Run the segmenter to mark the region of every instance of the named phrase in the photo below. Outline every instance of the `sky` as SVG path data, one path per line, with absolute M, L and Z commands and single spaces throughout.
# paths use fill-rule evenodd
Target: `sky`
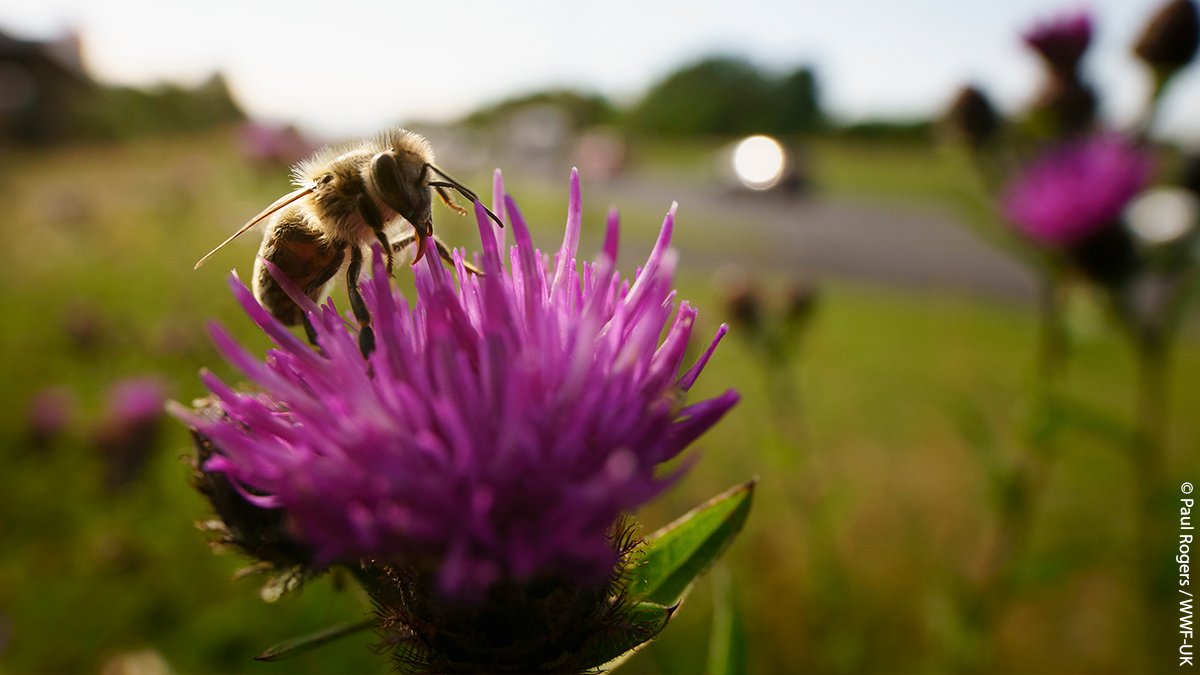
M 825 108 L 844 119 L 924 116 L 941 110 L 963 82 L 982 86 L 1004 109 L 1015 110 L 1035 95 L 1041 71 L 1018 37 L 1032 22 L 1087 8 L 1096 16 L 1095 46 L 1084 68 L 1105 98 L 1107 116 L 1119 122 L 1135 118 L 1148 87 L 1145 71 L 1130 55 L 1130 46 L 1160 0 L 1095 0 L 1087 4 L 1041 0 L 816 0 L 715 2 L 710 0 L 607 0 L 603 2 L 543 0 L 416 2 L 361 0 L 207 0 L 203 2 L 165 2 L 161 0 L 0 0 L 0 28 L 25 38 L 51 38 L 73 29 L 82 37 L 86 67 L 101 80 L 120 84 L 195 83 L 219 70 L 227 76 L 237 100 L 253 115 L 300 126 L 323 135 L 363 135 L 406 120 L 452 120 L 483 104 L 549 87 L 572 87 L 608 95 L 621 104 L 633 101 L 658 79 L 683 64 L 709 54 L 737 55 L 777 73 L 807 64 L 816 70 Z M 1162 111 L 1158 132 L 1200 146 L 1200 64 L 1177 81 Z

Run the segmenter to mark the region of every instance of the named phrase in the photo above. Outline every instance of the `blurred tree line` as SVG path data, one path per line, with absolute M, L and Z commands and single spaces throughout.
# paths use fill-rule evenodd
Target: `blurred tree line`
M 234 100 L 223 77 L 217 74 L 196 86 L 161 85 L 147 89 L 104 85 L 93 80 L 83 67 L 78 37 L 70 34 L 53 41 L 24 40 L 0 31 L 0 143 L 41 144 L 76 138 L 121 139 L 140 135 L 191 132 L 245 119 L 245 115 Z
M 149 134 L 185 133 L 206 130 L 222 124 L 241 121 L 247 117 L 234 100 L 223 76 L 215 74 L 194 88 L 163 84 L 147 89 L 131 87 L 101 87 L 96 90 L 93 97 L 81 111 L 79 131 L 88 136 L 111 139 L 118 139 Z
M 930 141 L 933 136 L 934 123 L 929 119 L 840 121 L 827 114 L 822 104 L 820 81 L 814 68 L 803 65 L 782 73 L 770 72 L 743 58 L 728 56 L 709 56 L 681 66 L 652 85 L 639 99 L 622 108 L 600 94 L 567 89 L 558 89 L 520 95 L 479 109 L 462 120 L 463 125 L 493 128 L 521 112 L 536 108 L 551 108 L 562 114 L 575 131 L 600 126 L 613 127 L 629 133 L 679 138 L 692 137 L 725 137 L 761 133 L 783 136 L 833 134 L 875 141 Z
M 758 133 L 791 136 L 834 132 L 879 140 L 892 139 L 911 140 L 928 138 L 930 125 L 927 121 L 897 122 L 874 120 L 845 126 L 827 116 L 822 105 L 819 79 L 813 68 L 803 65 L 784 72 L 769 71 L 741 57 L 711 56 L 684 65 L 663 77 L 633 103 L 620 107 L 604 96 L 565 88 L 518 95 L 481 108 L 460 121 L 467 126 L 497 128 L 526 110 L 551 110 L 574 131 L 606 126 L 634 135 L 669 137 L 725 137 Z M 0 142 L 43 143 L 70 138 L 122 139 L 141 135 L 195 132 L 246 119 L 220 74 L 194 87 L 165 84 L 150 88 L 107 86 L 93 80 L 83 68 L 77 39 L 69 35 L 57 41 L 44 42 L 18 39 L 0 31 Z
M 804 66 L 778 77 L 766 73 L 747 61 L 728 57 L 715 57 L 705 59 L 677 70 L 650 88 L 646 95 L 628 112 L 627 125 L 631 131 L 649 134 L 674 136 L 731 135 L 762 133 L 785 135 L 812 133 L 820 130 L 824 125 L 816 77 L 812 69 Z
M 464 124 L 477 127 L 492 127 L 514 113 L 534 107 L 554 107 L 563 113 L 575 129 L 612 125 L 632 133 L 676 137 L 701 136 L 726 136 L 759 133 L 782 135 L 812 134 L 826 130 L 827 120 L 821 106 L 818 79 L 812 68 L 803 66 L 781 75 L 772 74 L 741 58 L 721 56 L 706 58 L 679 68 L 651 86 L 641 98 L 626 108 L 619 108 L 602 95 L 569 90 L 553 90 L 523 95 L 481 108 L 464 119 Z

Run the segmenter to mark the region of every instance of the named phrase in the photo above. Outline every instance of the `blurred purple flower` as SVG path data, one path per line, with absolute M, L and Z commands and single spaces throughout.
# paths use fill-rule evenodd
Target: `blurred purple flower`
M 172 412 L 212 441 L 217 451 L 203 469 L 227 475 L 255 505 L 286 510 L 298 535 L 312 546 L 319 562 L 399 561 L 437 568 L 440 588 L 453 595 L 474 595 L 500 583 L 555 576 L 596 583 L 611 575 L 618 556 L 609 537 L 617 518 L 656 496 L 684 471 L 685 465 L 658 477 L 657 466 L 675 457 L 738 402 L 736 391 L 689 405 L 683 401 L 726 329 L 723 325 L 695 366 L 679 372 L 697 312 L 686 302 L 676 303 L 671 284 L 677 256 L 669 248 L 676 208 L 669 211 L 652 252 L 631 285 L 616 273 L 618 218 L 611 212 L 602 254 L 578 271 L 576 257 L 582 215 L 578 175 L 573 171 L 566 233 L 553 265 L 533 245 L 528 228 L 496 173 L 496 213 L 506 213 L 517 243 L 503 262 L 504 231 L 494 229 L 479 203 L 475 208 L 483 246 L 480 277 L 466 273 L 461 252 L 455 251 L 457 285 L 434 255 L 416 269 L 417 299 L 413 308 L 392 288 L 379 251 L 374 251 L 373 276 L 361 285 L 376 331 L 377 349 L 364 360 L 354 332 L 330 302 L 321 307 L 305 302 L 321 348 L 316 352 L 268 315 L 242 283 L 233 278 L 232 290 L 250 316 L 277 344 L 263 363 L 245 351 L 220 327 L 211 328 L 217 346 L 263 393 L 237 393 L 207 371 L 201 375 L 226 412 L 224 419 L 205 419 L 177 405 Z
M 1075 69 L 1090 43 L 1093 27 L 1090 12 L 1082 11 L 1077 13 L 1061 15 L 1049 20 L 1038 22 L 1021 35 L 1025 43 L 1040 54 L 1048 64 L 1057 69 L 1070 71 Z
M 1152 157 L 1117 135 L 1102 135 L 1053 148 L 1028 165 L 1006 188 L 1002 197 L 1003 210 L 1020 232 L 1037 244 L 1052 247 L 1071 247 L 1116 223 L 1128 202 L 1145 187 L 1153 168 Z
M 256 121 L 248 121 L 239 128 L 238 141 L 243 153 L 248 159 L 261 164 L 271 165 L 278 164 L 289 165 L 298 161 L 311 154 L 316 148 L 315 144 L 306 138 L 298 129 L 290 125 L 279 125 Z
M 164 382 L 154 377 L 139 377 L 118 381 L 109 390 L 107 395 L 105 419 L 117 425 L 124 426 L 142 425 L 159 419 L 163 415 L 167 389 Z
M 129 483 L 138 476 L 155 447 L 161 427 L 168 386 L 161 380 L 151 376 L 119 380 L 108 391 L 104 411 L 93 441 L 104 455 L 107 487 L 117 489 Z
M 68 429 L 75 415 L 77 406 L 75 397 L 70 390 L 62 386 L 47 386 L 35 392 L 26 405 L 25 414 L 26 433 L 33 444 L 38 447 L 43 447 L 51 443 Z

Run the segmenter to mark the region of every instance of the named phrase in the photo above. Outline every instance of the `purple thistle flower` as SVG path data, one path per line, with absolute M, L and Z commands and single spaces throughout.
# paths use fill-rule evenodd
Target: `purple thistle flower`
M 118 381 L 108 390 L 104 417 L 108 423 L 118 426 L 135 426 L 153 423 L 163 416 L 167 387 L 160 379 L 153 377 L 139 377 Z
M 76 398 L 71 390 L 62 386 L 47 386 L 34 393 L 27 403 L 25 410 L 25 422 L 26 432 L 31 442 L 39 448 L 47 446 L 66 432 L 75 416 L 77 405 Z
M 1023 41 L 1042 56 L 1051 67 L 1067 71 L 1073 71 L 1090 44 L 1093 29 L 1091 14 L 1085 10 L 1077 13 L 1062 15 L 1049 20 L 1038 22 L 1022 34 Z
M 100 422 L 92 440 L 103 454 L 105 461 L 105 481 L 108 488 L 116 490 L 136 479 L 150 458 L 158 440 L 167 394 L 167 385 L 156 377 L 139 377 L 121 380 L 110 387 Z
M 676 215 L 672 205 L 650 257 L 630 284 L 615 270 L 619 222 L 612 211 L 601 255 L 578 270 L 576 258 L 582 215 L 578 172 L 572 172 L 566 233 L 552 264 L 534 247 L 527 226 L 496 173 L 494 210 L 510 223 L 517 243 L 503 260 L 504 231 L 493 228 L 481 204 L 474 205 L 484 251 L 476 260 L 484 276 L 467 274 L 461 250 L 454 253 L 457 283 L 434 255 L 415 269 L 417 298 L 412 306 L 391 287 L 379 249 L 374 252 L 372 276 L 361 287 L 376 334 L 376 349 L 364 360 L 355 333 L 330 301 L 320 308 L 293 289 L 314 327 L 320 350 L 315 351 L 267 314 L 240 280 L 231 279 L 232 290 L 249 315 L 277 344 L 263 362 L 244 351 L 221 327 L 211 327 L 214 341 L 227 359 L 263 389 L 261 394 L 237 393 L 208 371 L 201 375 L 227 415 L 214 421 L 176 406 L 173 413 L 210 440 L 217 451 L 202 468 L 226 475 L 251 503 L 287 512 L 297 537 L 311 546 L 318 564 L 374 559 L 437 568 L 440 589 L 455 596 L 475 595 L 501 583 L 556 576 L 597 583 L 612 574 L 618 555 L 609 537 L 617 518 L 656 496 L 684 471 L 686 464 L 662 476 L 658 465 L 674 458 L 739 400 L 735 391 L 688 405 L 683 401 L 727 328 L 723 325 L 696 364 L 680 370 L 697 311 L 686 302 L 676 303 L 671 284 L 677 256 L 669 247 Z
M 1035 160 L 1008 185 L 1002 198 L 1003 211 L 1021 233 L 1039 245 L 1060 248 L 1071 247 L 1114 225 L 1131 199 L 1145 187 L 1154 166 L 1149 156 L 1119 136 L 1108 135 L 1093 137 L 1052 149 Z
M 276 125 L 263 122 L 251 121 L 242 125 L 238 134 L 238 141 L 244 155 L 249 159 L 262 165 L 291 164 L 309 155 L 316 150 L 315 144 L 290 125 Z

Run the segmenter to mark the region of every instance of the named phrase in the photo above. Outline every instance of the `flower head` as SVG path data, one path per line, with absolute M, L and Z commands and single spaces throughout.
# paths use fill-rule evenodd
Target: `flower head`
M 1085 11 L 1056 17 L 1036 24 L 1021 35 L 1026 44 L 1040 54 L 1049 65 L 1056 70 L 1071 71 L 1075 69 L 1089 45 L 1093 31 L 1091 14 Z
M 1153 167 L 1151 158 L 1121 137 L 1109 135 L 1094 137 L 1054 148 L 1035 160 L 1008 185 L 1002 199 L 1004 212 L 1021 233 L 1037 244 L 1050 247 L 1071 247 L 1115 224 L 1129 201 L 1145 187 Z
M 104 410 L 93 440 L 104 456 L 106 485 L 111 489 L 117 489 L 135 479 L 151 456 L 159 435 L 167 393 L 167 385 L 155 377 L 135 377 L 121 380 L 112 385 L 108 391 Z
M 70 426 L 76 413 L 77 403 L 72 390 L 62 386 L 48 386 L 36 391 L 26 404 L 25 413 L 25 421 L 26 433 L 32 444 L 38 447 L 44 447 L 63 435 Z
M 121 426 L 134 426 L 152 423 L 160 419 L 163 415 L 167 388 L 164 382 L 154 377 L 137 377 L 121 380 L 113 384 L 108 392 L 105 407 L 105 418 L 113 424 Z
M 552 262 L 535 249 L 524 220 L 496 177 L 496 212 L 509 221 L 517 243 L 503 260 L 504 231 L 494 229 L 480 203 L 475 206 L 483 250 L 477 262 L 484 275 L 468 274 L 461 251 L 454 252 L 457 282 L 433 255 L 416 268 L 416 301 L 411 305 L 391 287 L 380 251 L 375 251 L 372 276 L 360 286 L 375 330 L 376 349 L 364 359 L 353 330 L 330 302 L 320 308 L 292 288 L 313 326 L 320 350 L 313 350 L 265 312 L 242 282 L 232 281 L 233 291 L 248 313 L 276 344 L 263 363 L 216 326 L 211 332 L 221 352 L 263 391 L 257 394 L 237 393 L 209 372 L 202 377 L 219 400 L 224 417 L 203 417 L 177 408 L 174 412 L 210 440 L 216 451 L 202 468 L 228 477 L 252 504 L 285 511 L 298 538 L 309 545 L 319 563 L 389 560 L 435 568 L 442 591 L 467 596 L 498 584 L 544 577 L 601 580 L 611 574 L 618 555 L 608 537 L 615 520 L 660 493 L 682 470 L 659 476 L 659 465 L 675 457 L 737 402 L 736 391 L 689 405 L 683 400 L 725 331 L 723 326 L 696 365 L 680 369 L 697 311 L 686 302 L 676 304 L 671 286 L 676 257 L 669 245 L 676 214 L 672 206 L 647 262 L 632 282 L 622 280 L 616 269 L 618 226 L 613 212 L 600 257 L 578 268 L 576 258 L 582 216 L 578 176 L 573 172 L 565 238 Z

